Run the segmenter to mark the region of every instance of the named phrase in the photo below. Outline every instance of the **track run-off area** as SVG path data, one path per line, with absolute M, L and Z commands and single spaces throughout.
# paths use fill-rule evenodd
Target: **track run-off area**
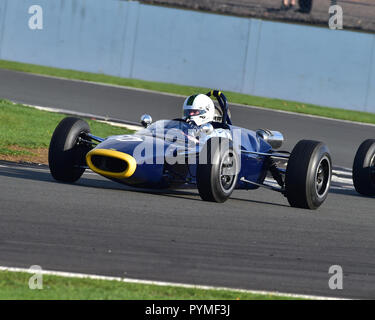
M 365 139 L 375 137 L 374 126 L 235 105 L 230 105 L 233 123 L 250 129 L 265 128 L 281 131 L 286 137 L 285 149 L 291 150 L 298 140 L 307 139 L 325 141 L 331 150 L 335 167 L 332 188 L 327 200 L 316 212 L 292 208 L 283 196 L 268 190 L 235 191 L 230 200 L 222 204 L 202 202 L 196 189 L 170 190 L 143 190 L 127 187 L 105 179 L 88 170 L 76 184 L 55 183 L 46 166 L 20 165 L 4 162 L 0 162 L 0 220 L 0 266 L 25 268 L 39 264 L 43 269 L 150 280 L 247 289 L 286 292 L 321 296 L 353 298 L 375 298 L 375 199 L 360 196 L 353 189 L 350 169 L 358 146 Z M 149 113 L 154 120 L 180 117 L 184 97 L 83 82 L 66 80 L 9 71 L 0 70 L 0 97 L 27 104 L 93 114 L 137 122 L 142 114 Z M 329 290 L 329 267 L 340 264 L 344 273 L 342 290 Z

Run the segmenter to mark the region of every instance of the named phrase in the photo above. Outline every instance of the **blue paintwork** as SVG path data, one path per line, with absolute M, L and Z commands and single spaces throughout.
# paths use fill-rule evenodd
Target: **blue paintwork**
M 137 162 L 137 167 L 132 177 L 118 181 L 126 184 L 144 187 L 167 187 L 176 182 L 171 175 L 166 173 L 165 169 L 169 167 L 165 160 L 164 154 L 168 156 L 168 148 L 176 146 L 176 142 L 170 141 L 169 137 L 165 138 L 164 134 L 170 129 L 177 126 L 181 131 L 186 133 L 189 130 L 194 130 L 197 128 L 182 121 L 175 121 L 161 120 L 154 123 L 150 129 L 143 129 L 137 132 L 133 135 L 111 136 L 97 146 L 98 149 L 110 149 L 119 151 L 133 156 Z M 264 167 L 264 162 L 267 157 L 250 154 L 241 153 L 241 169 L 239 174 L 239 178 L 244 177 L 248 180 L 259 183 L 263 182 L 267 168 Z M 254 131 L 231 125 L 227 125 L 228 132 L 234 133 L 239 130 L 241 136 L 240 145 L 233 147 L 242 150 L 260 152 L 266 153 L 272 150 L 271 146 L 257 135 Z M 197 164 L 186 164 L 185 168 L 187 172 L 185 180 L 192 184 L 196 183 L 195 175 Z M 180 145 L 185 149 L 193 152 L 197 150 L 198 146 L 186 139 Z M 238 178 L 237 189 L 254 189 L 258 187 L 241 182 Z M 158 125 L 164 125 L 164 131 L 158 133 L 153 129 Z M 138 152 L 142 145 L 144 152 Z
M 249 181 L 253 181 L 258 183 L 262 183 L 264 179 L 267 168 L 263 167 L 266 157 L 252 154 L 241 153 L 241 169 L 239 174 L 239 178 L 244 177 Z M 241 150 L 252 151 L 266 153 L 270 152 L 272 148 L 268 143 L 258 137 L 254 131 L 234 126 L 230 126 L 233 131 L 234 127 L 236 129 L 241 129 Z M 248 184 L 240 181 L 238 178 L 237 189 L 256 189 L 257 187 Z

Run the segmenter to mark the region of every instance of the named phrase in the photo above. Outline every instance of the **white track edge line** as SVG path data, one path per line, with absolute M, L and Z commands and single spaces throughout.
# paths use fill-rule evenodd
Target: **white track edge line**
M 72 110 L 58 108 L 46 107 L 35 105 L 22 103 L 22 105 L 36 109 L 42 111 L 44 111 L 56 113 L 69 114 L 88 118 L 92 118 L 96 121 L 118 127 L 123 127 L 132 130 L 138 130 L 143 128 L 142 126 L 138 126 L 129 124 L 125 124 L 113 121 L 101 120 L 95 118 L 102 117 L 104 116 L 100 116 L 92 114 L 74 111 Z M 17 102 L 10 100 L 12 103 L 17 104 Z
M 0 271 L 17 272 L 22 272 L 26 273 L 35 274 L 49 275 L 73 278 L 86 278 L 94 280 L 100 280 L 115 281 L 127 283 L 143 284 L 148 285 L 166 286 L 186 288 L 206 290 L 227 290 L 240 293 L 247 293 L 254 294 L 280 296 L 284 297 L 295 298 L 319 300 L 348 300 L 340 298 L 309 295 L 286 293 L 275 291 L 250 290 L 224 287 L 219 287 L 203 285 L 195 285 L 183 283 L 179 283 L 162 281 L 157 281 L 138 279 L 115 277 L 108 276 L 87 274 L 81 273 L 76 273 L 60 271 L 40 270 L 35 270 L 24 268 L 8 267 L 4 266 L 0 266 Z

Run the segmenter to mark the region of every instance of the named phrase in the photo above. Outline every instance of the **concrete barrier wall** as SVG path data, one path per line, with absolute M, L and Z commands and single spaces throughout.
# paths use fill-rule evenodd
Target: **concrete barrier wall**
M 216 88 L 262 96 L 279 98 L 349 109 L 375 112 L 375 35 L 343 31 L 333 31 L 328 29 L 218 15 L 192 11 L 144 5 L 134 2 L 111 0 L 40 0 L 36 2 L 29 0 L 0 0 L 0 59 L 10 60 L 140 79 Z M 33 3 L 43 7 L 44 30 L 31 30 L 28 25 L 29 18 L 28 9 Z

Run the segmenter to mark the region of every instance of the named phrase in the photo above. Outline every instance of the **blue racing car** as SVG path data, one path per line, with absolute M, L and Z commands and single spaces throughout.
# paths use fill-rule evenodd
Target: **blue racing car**
M 250 130 L 232 125 L 225 95 L 221 91 L 213 90 L 205 94 L 197 94 L 187 97 L 184 103 L 182 117 L 171 120 L 160 120 L 153 123 L 150 115 L 142 115 L 141 122 L 144 128 L 130 135 L 119 135 L 102 138 L 92 134 L 86 121 L 78 118 L 68 117 L 62 120 L 54 131 L 49 148 L 49 165 L 52 176 L 59 181 L 76 182 L 87 168 L 114 181 L 141 188 L 173 188 L 183 185 L 192 185 L 197 187 L 202 200 L 217 202 L 225 202 L 235 189 L 255 189 L 261 187 L 276 191 L 286 196 L 291 206 L 316 210 L 326 199 L 331 184 L 332 166 L 330 153 L 325 143 L 308 140 L 300 140 L 291 152 L 275 150 L 282 146 L 284 138 L 280 132 L 264 129 Z M 215 97 L 219 103 L 215 105 L 211 97 Z

